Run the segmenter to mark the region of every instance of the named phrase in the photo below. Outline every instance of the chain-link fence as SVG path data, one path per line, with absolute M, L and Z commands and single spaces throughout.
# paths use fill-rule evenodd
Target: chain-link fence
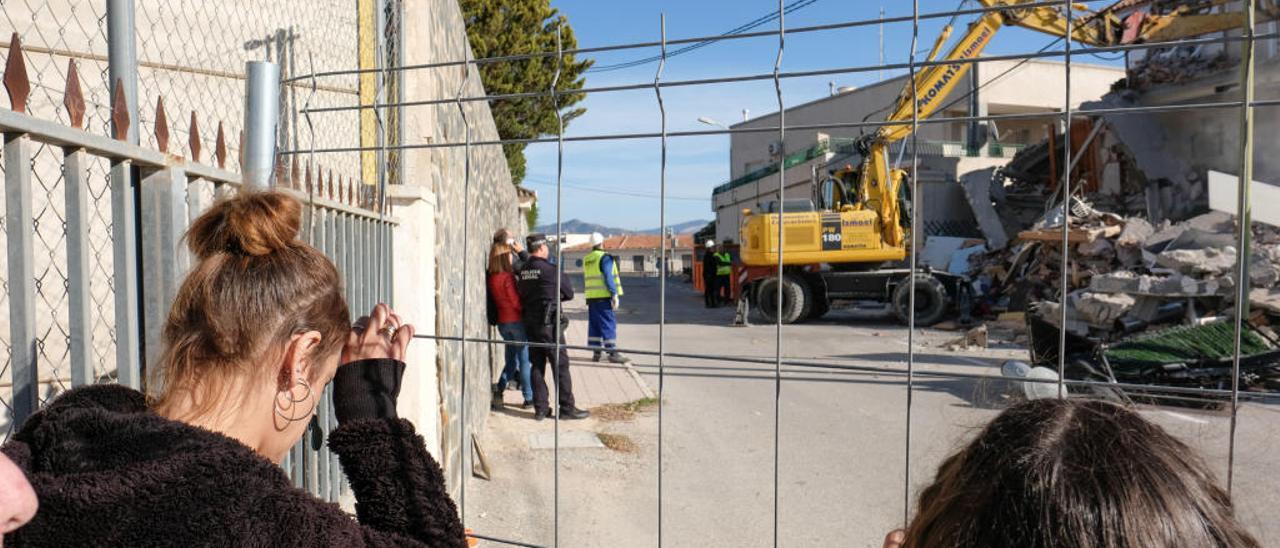
M 19 0 L 5 3 L 1 16 L 5 27 L 21 45 L 31 92 L 25 110 L 34 117 L 72 126 L 74 113 L 66 99 L 73 69 L 83 103 L 83 128 L 92 133 L 111 136 L 113 96 L 110 75 L 108 16 L 111 9 L 131 8 L 136 33 L 128 37 L 136 50 L 137 120 L 129 120 L 143 146 L 160 149 L 160 134 L 166 135 L 168 152 L 238 171 L 241 128 L 244 117 L 245 61 L 269 60 L 281 63 L 284 77 L 357 64 L 357 11 L 349 3 L 333 1 L 239 2 L 63 0 L 47 1 Z M 71 339 L 80 326 L 72 326 L 68 311 L 73 299 L 72 281 L 68 279 L 66 181 L 60 148 L 37 142 L 31 160 L 33 191 L 32 224 L 35 284 L 38 294 L 36 319 L 42 402 L 70 387 Z M 111 163 L 105 156 L 87 156 L 84 161 L 87 200 L 85 260 L 91 272 L 86 293 L 94 380 L 116 380 L 116 297 L 111 237 L 115 227 L 110 199 Z M 321 85 L 300 81 L 289 83 L 282 94 L 281 146 L 354 146 L 361 142 L 358 116 L 330 116 L 317 131 L 295 113 L 303 105 L 346 105 L 358 100 L 359 81 L 351 77 L 330 80 Z M 300 188 L 306 183 L 303 171 L 311 172 L 322 195 L 347 197 L 361 175 L 357 153 L 327 157 L 324 163 L 283 165 L 282 182 Z M 0 300 L 0 348 L 9 348 L 7 293 Z M 10 386 L 6 351 L 0 402 L 8 407 Z M 165 117 L 164 132 L 157 125 L 161 108 Z M 0 283 L 7 287 L 6 270 L 0 272 Z M 6 418 L 0 427 L 6 431 L 12 426 Z
M 1273 483 L 1262 455 L 1272 440 L 1267 423 L 1276 406 L 1277 340 L 1258 296 L 1241 290 L 1259 259 L 1246 251 L 1263 228 L 1251 219 L 1248 201 L 1213 204 L 1229 221 L 1216 227 L 1216 253 L 1236 253 L 1206 286 L 1205 271 L 1147 262 L 1111 267 L 1081 245 L 1108 246 L 1127 224 L 1175 225 L 1204 179 L 1150 177 L 1149 206 L 1127 219 L 1077 205 L 1100 192 L 1104 167 L 1086 167 L 1103 149 L 1111 161 L 1142 148 L 1169 162 L 1215 149 L 1221 156 L 1194 169 L 1247 175 L 1270 161 L 1252 153 L 1253 123 L 1275 119 L 1275 79 L 1255 79 L 1252 67 L 1276 67 L 1253 51 L 1274 51 L 1274 27 L 1253 22 L 1276 17 L 1275 2 L 1257 2 L 1257 18 L 1245 16 L 1245 2 L 1122 2 L 1105 10 L 1091 3 L 984 1 L 941 12 L 901 3 L 889 18 L 855 6 L 837 20 L 794 29 L 783 16 L 795 3 L 778 2 L 771 18 L 778 29 L 669 40 L 654 20 L 654 40 L 475 60 L 458 54 L 449 60 L 407 65 L 397 71 L 438 75 L 484 63 L 511 63 L 622 51 L 654 52 L 653 74 L 573 91 L 590 94 L 652 93 L 627 116 L 651 108 L 654 130 L 604 131 L 523 139 L 478 138 L 468 130 L 437 141 L 403 143 L 404 152 L 443 149 L 469 156 L 475 149 L 508 144 L 539 146 L 554 162 L 556 225 L 590 210 L 566 213 L 567 175 L 585 144 L 615 143 L 631 156 L 648 147 L 657 166 L 648 188 L 659 195 L 652 217 L 667 228 L 668 152 L 702 137 L 727 135 L 780 167 L 764 179 L 752 204 L 716 203 L 719 211 L 749 209 L 748 219 L 719 227 L 742 247 L 745 278 L 739 303 L 763 310 L 766 323 L 737 333 L 709 328 L 678 301 L 690 293 L 666 278 L 627 309 L 637 343 L 620 345 L 658 390 L 657 408 L 640 431 L 654 446 L 620 470 L 638 475 L 629 492 L 618 477 L 597 473 L 610 459 L 581 457 L 566 449 L 568 426 L 529 426 L 500 440 L 504 451 L 545 434 L 545 452 L 517 453 L 518 498 L 504 491 L 477 502 L 472 493 L 492 488 L 462 477 L 460 500 L 464 521 L 494 540 L 514 545 L 653 545 L 870 545 L 911 518 L 913 503 L 951 447 L 945 445 L 1025 397 L 1102 398 L 1124 403 L 1176 433 L 1203 455 L 1237 499 L 1242 520 L 1268 543 L 1280 534 L 1265 516 L 1276 500 L 1255 482 Z M 920 216 L 918 178 L 928 147 L 890 144 L 953 140 L 967 128 L 986 123 L 1020 123 L 1028 133 L 1051 127 L 1037 221 L 1009 235 L 1009 256 L 993 253 L 975 278 L 957 281 L 947 270 L 920 262 L 930 221 Z M 683 88 L 709 89 L 754 82 L 772 86 L 778 112 L 726 128 L 669 130 L 665 98 Z M 810 112 L 795 124 L 789 113 L 804 106 L 784 93 L 784 82 L 886 71 L 902 72 L 876 116 Z M 910 29 L 911 45 L 887 63 L 788 68 L 787 45 L 822 33 L 866 33 L 880 24 Z M 968 68 L 1003 62 L 1022 66 L 1036 59 L 1050 59 L 1020 93 L 1058 99 L 1035 108 L 938 110 Z M 663 77 L 669 48 L 716 42 L 727 47 L 752 39 L 777 40 L 767 59 L 774 70 L 727 76 Z M 433 94 L 371 107 L 390 112 L 426 109 L 472 124 L 466 105 L 558 97 L 565 89 L 532 89 L 487 96 L 442 87 Z M 986 329 L 939 340 L 932 311 L 939 303 L 1017 326 L 1020 335 L 988 350 Z M 1120 135 L 1131 120 L 1176 125 L 1178 116 L 1198 121 L 1178 134 L 1196 136 L 1187 148 L 1165 136 L 1147 134 L 1123 144 L 1115 134 L 1092 148 L 1088 122 L 1106 121 Z M 1125 74 L 1103 87 L 1112 103 L 1080 100 L 1083 55 L 1122 55 Z M 787 152 L 813 146 L 812 136 L 830 131 L 865 133 L 856 153 L 792 167 Z M 1040 50 L 979 57 L 1001 26 L 1025 26 L 1060 39 Z M 462 320 L 425 337 L 468 354 L 469 343 L 500 344 L 502 340 L 473 336 L 465 313 L 480 304 L 462 293 Z M 857 316 L 835 313 L 826 304 L 855 305 L 879 299 L 907 325 L 866 327 Z M 1178 302 L 1178 317 L 1136 326 L 1127 315 L 1133 296 Z M 808 169 L 840 171 L 846 161 L 855 167 L 834 200 L 821 205 Z M 953 45 L 930 52 L 922 24 L 973 21 Z M 487 234 L 471 234 L 446 252 L 468 258 L 487 244 Z M 820 252 L 885 249 L 878 259 L 827 261 Z M 1147 92 L 1148 77 L 1162 84 L 1199 83 L 1195 93 Z M 819 240 L 819 234 L 855 235 L 850 227 L 877 227 L 869 240 Z M 986 149 L 970 141 L 969 155 L 1007 163 L 1003 146 Z M 1003 198 L 981 197 L 951 206 L 986 211 Z M 593 348 L 571 341 L 531 346 L 589 353 Z M 470 445 L 473 423 L 464 420 L 453 444 Z M 1162 292 L 1149 284 L 1170 279 L 1189 286 Z M 1095 307 L 1124 301 L 1119 318 Z M 489 399 L 464 383 L 457 397 Z M 1188 12 L 1197 17 L 1191 32 L 1175 20 Z M 465 194 L 479 179 L 468 171 L 460 185 Z M 1243 195 L 1250 186 L 1238 178 L 1226 185 Z M 299 150 L 299 154 L 347 153 L 346 149 Z M 1007 189 L 989 176 L 980 189 Z M 993 278 L 1017 289 L 991 291 Z M 712 377 L 721 384 L 699 385 L 698 377 Z M 958 354 L 972 347 L 984 348 L 981 355 Z M 1011 152 L 1034 143 L 1009 143 Z M 599 366 L 574 362 L 575 371 Z

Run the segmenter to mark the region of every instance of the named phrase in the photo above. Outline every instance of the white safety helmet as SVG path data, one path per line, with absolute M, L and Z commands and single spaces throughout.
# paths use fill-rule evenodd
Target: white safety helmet
M 708 240 L 704 243 L 706 247 L 715 247 L 717 243 L 713 240 Z
M 604 239 L 603 235 L 598 232 L 594 232 L 589 236 L 589 242 L 592 247 L 603 245 Z

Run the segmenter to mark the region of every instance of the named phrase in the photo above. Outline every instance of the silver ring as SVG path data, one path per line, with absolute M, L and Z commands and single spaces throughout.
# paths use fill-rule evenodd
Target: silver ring
M 388 338 L 394 338 L 395 333 L 400 329 L 394 324 L 389 323 L 380 331 Z

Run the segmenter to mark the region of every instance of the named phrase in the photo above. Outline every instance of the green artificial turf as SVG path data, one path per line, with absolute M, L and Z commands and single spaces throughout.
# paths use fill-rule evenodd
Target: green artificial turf
M 1155 334 L 1115 345 L 1105 351 L 1106 358 L 1113 366 L 1166 364 L 1230 358 L 1234 351 L 1234 326 L 1232 322 L 1217 322 L 1200 326 L 1188 326 L 1175 328 Z M 1241 356 L 1248 356 L 1263 353 L 1273 348 L 1258 334 L 1245 325 L 1241 340 Z

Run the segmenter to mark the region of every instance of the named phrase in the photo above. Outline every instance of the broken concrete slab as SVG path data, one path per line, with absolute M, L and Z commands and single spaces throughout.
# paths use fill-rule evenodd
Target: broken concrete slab
M 1117 320 L 1124 316 L 1136 305 L 1136 298 L 1128 294 L 1118 293 L 1101 293 L 1085 291 L 1075 293 L 1071 296 L 1072 304 L 1079 317 L 1094 327 L 1109 328 L 1113 326 Z
M 920 264 L 939 270 L 948 270 L 954 253 L 964 247 L 968 240 L 964 238 L 940 236 L 930 236 L 926 238 L 924 247 L 920 253 Z
M 1145 245 L 1145 243 L 1155 232 L 1155 228 L 1148 222 L 1144 219 L 1139 217 L 1133 217 L 1125 220 L 1125 224 L 1124 228 L 1116 241 L 1116 245 L 1120 247 L 1136 247 Z
M 995 250 L 1002 249 L 1008 244 L 1009 238 L 999 215 L 994 208 L 991 196 L 991 186 L 994 174 L 996 168 L 989 168 L 968 173 L 961 177 L 960 182 L 968 202 L 981 231 L 986 239 L 989 247 Z
M 1044 301 L 1036 304 L 1036 312 L 1038 316 L 1055 327 L 1061 327 L 1062 311 L 1060 303 Z M 1080 319 L 1074 307 L 1068 307 L 1067 312 L 1067 324 L 1065 328 L 1068 333 L 1079 336 L 1088 336 L 1090 328 L 1088 323 Z
M 1255 254 L 1255 259 L 1250 265 L 1250 281 L 1251 287 L 1256 288 L 1268 289 L 1273 287 L 1280 283 L 1280 269 L 1274 263 L 1259 261 Z
M 1157 255 L 1156 260 L 1157 264 L 1183 274 L 1194 275 L 1219 275 L 1232 271 L 1237 262 L 1237 252 L 1233 246 L 1223 248 L 1185 249 L 1175 249 L 1163 251 Z
M 1161 298 L 1149 296 L 1138 296 L 1135 300 L 1135 304 L 1130 310 L 1128 315 L 1144 322 L 1149 322 L 1154 321 L 1159 314 L 1160 308 L 1166 301 Z
M 1104 293 L 1123 293 L 1135 296 L 1142 295 L 1164 297 L 1196 297 L 1219 296 L 1227 294 L 1230 284 L 1223 278 L 1214 278 L 1199 280 L 1181 275 L 1164 276 L 1140 275 L 1126 271 L 1121 271 L 1091 277 L 1089 291 Z
M 986 245 L 977 245 L 960 249 L 952 253 L 949 263 L 947 267 L 947 271 L 952 274 L 963 275 L 968 273 L 972 270 L 971 261 L 973 256 L 988 252 Z
M 1253 308 L 1263 310 L 1270 313 L 1280 315 L 1280 289 L 1266 289 L 1259 288 L 1250 290 L 1250 304 Z

